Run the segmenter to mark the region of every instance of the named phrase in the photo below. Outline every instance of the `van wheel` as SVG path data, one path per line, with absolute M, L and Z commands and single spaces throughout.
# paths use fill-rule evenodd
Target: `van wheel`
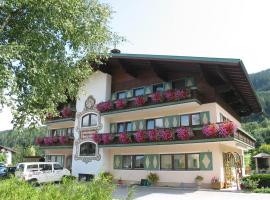
M 31 184 L 34 188 L 35 187 L 39 186 L 39 184 L 37 180 L 38 179 L 32 179 L 28 181 L 30 185 Z

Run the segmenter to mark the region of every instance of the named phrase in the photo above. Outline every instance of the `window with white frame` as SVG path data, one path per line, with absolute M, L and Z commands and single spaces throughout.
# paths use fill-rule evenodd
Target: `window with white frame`
M 93 113 L 89 113 L 89 114 L 84 115 L 82 118 L 81 126 L 84 127 L 86 127 L 97 126 L 98 122 L 98 118 L 97 114 Z

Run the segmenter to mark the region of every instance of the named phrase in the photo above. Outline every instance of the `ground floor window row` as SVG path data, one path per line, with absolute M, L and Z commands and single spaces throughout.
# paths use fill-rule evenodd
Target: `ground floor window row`
M 201 152 L 199 153 L 190 153 L 168 154 L 159 154 L 137 155 L 114 155 L 114 169 L 131 170 L 165 170 L 170 171 L 174 170 L 177 171 L 184 170 L 188 171 L 197 170 L 212 170 L 212 152 Z
M 61 166 L 65 166 L 64 165 L 65 156 L 63 155 L 46 155 L 46 161 L 49 162 L 58 162 Z

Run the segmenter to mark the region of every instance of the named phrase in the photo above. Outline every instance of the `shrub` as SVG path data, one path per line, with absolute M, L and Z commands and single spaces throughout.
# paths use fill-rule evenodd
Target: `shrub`
M 150 173 L 147 177 L 147 178 L 151 184 L 155 184 L 159 181 L 159 177 L 158 174 L 154 173 Z
M 264 188 L 269 187 L 270 187 L 270 174 L 257 174 L 253 175 L 242 178 L 242 181 L 247 181 L 245 180 L 250 179 L 254 181 L 258 181 L 258 186 L 259 188 L 264 187 Z
M 100 172 L 100 177 L 103 179 L 107 180 L 108 182 L 112 183 L 113 179 L 113 175 L 109 172 L 102 172 L 101 174 Z
M 0 199 L 11 200 L 36 200 L 38 199 L 43 200 L 47 199 L 54 200 L 78 200 L 76 199 L 85 200 L 107 200 L 112 199 L 112 193 L 114 189 L 114 185 L 108 180 L 98 177 L 93 180 L 94 181 L 88 182 L 78 182 L 72 178 L 65 178 L 62 184 L 56 184 L 58 185 L 50 184 L 46 184 L 41 187 L 37 188 L 32 187 L 31 185 L 24 181 L 13 178 L 5 180 L 0 181 Z
M 257 188 L 253 190 L 253 192 L 258 193 L 270 193 L 270 188 L 266 188 L 262 187 L 263 188 Z
M 197 181 L 203 181 L 204 178 L 203 177 L 198 175 L 195 179 Z
M 253 180 L 249 178 L 243 178 L 241 181 L 241 188 L 244 189 L 253 190 L 257 188 L 258 186 L 258 184 L 259 180 Z

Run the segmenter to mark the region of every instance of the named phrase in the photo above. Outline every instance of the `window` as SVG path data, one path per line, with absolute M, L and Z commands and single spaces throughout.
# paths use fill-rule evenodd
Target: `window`
M 122 168 L 125 169 L 131 169 L 132 167 L 132 156 L 128 155 L 124 155 L 126 156 L 123 156 L 122 163 Z
M 117 95 L 117 99 L 125 99 L 126 97 L 126 92 L 118 92 Z
M 134 96 L 140 96 L 144 95 L 144 88 L 136 88 L 138 89 L 134 89 Z
M 150 119 L 146 121 L 146 126 L 147 130 L 149 130 L 157 128 L 163 128 L 163 120 L 162 118 L 159 118 L 155 119 Z
M 64 163 L 64 157 L 65 159 L 64 155 L 47 155 L 46 157 L 46 161 L 53 162 L 57 162 L 61 164 L 63 167 Z
M 54 170 L 63 170 L 63 167 L 62 166 L 58 164 L 54 164 Z
M 185 155 L 183 154 L 176 154 L 175 156 L 174 154 L 174 159 L 173 164 L 174 162 L 174 168 L 175 170 L 180 169 L 184 169 L 186 168 L 185 159 Z
M 160 159 L 161 157 L 161 169 L 167 169 L 172 170 L 172 155 L 161 155 Z
M 157 85 L 153 85 L 153 92 L 160 92 L 164 91 L 164 89 L 163 84 L 155 84 Z
M 152 120 L 147 120 L 146 124 L 147 128 L 147 130 L 150 130 L 155 128 L 155 120 L 151 119 Z
M 133 157 L 133 162 L 134 164 L 133 165 L 135 169 L 144 169 L 144 156 L 142 155 L 136 155 L 134 156 Z
M 86 143 L 82 143 L 80 146 L 80 156 L 95 156 L 96 150 L 96 144 L 95 144 L 91 142 L 84 142 Z
M 187 168 L 190 169 L 198 169 L 199 167 L 199 154 L 187 154 Z
M 191 115 L 192 121 L 192 125 L 200 125 L 201 124 L 200 121 L 200 114 L 193 114 Z
M 120 122 L 122 123 L 117 123 L 117 132 L 119 133 L 124 132 L 128 132 L 132 131 L 132 123 L 130 122 Z
M 38 171 L 38 165 L 36 164 L 34 165 L 28 165 L 27 167 L 27 171 L 30 172 Z
M 52 164 L 40 164 L 39 167 L 41 171 L 52 171 Z
M 120 133 L 125 131 L 125 124 L 123 123 L 118 123 L 117 126 L 117 132 Z
M 185 79 L 180 79 L 182 80 L 177 80 L 172 82 L 172 88 L 175 89 L 181 89 L 185 88 Z
M 24 164 L 21 164 L 17 166 L 16 171 L 18 171 L 23 172 L 24 170 Z
M 221 113 L 220 114 L 220 122 L 225 122 L 229 120 Z
M 189 126 L 190 125 L 189 120 L 189 115 L 184 115 L 180 116 L 181 127 L 182 126 Z
M 82 118 L 82 127 L 84 127 L 97 126 L 97 124 L 98 118 L 96 114 L 91 113 L 91 114 L 84 115 Z

